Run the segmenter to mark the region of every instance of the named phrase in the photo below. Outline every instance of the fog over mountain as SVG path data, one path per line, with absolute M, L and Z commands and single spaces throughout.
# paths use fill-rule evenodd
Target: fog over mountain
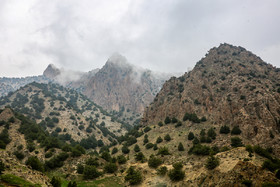
M 280 63 L 279 57 L 280 45 L 280 28 L 279 24 L 280 14 L 279 10 L 280 2 L 276 0 L 263 1 L 259 0 L 233 1 L 222 1 L 216 0 L 207 2 L 199 0 L 195 1 L 176 0 L 172 1 L 141 0 L 137 1 L 126 0 L 122 1 L 108 0 L 103 2 L 84 0 L 78 2 L 73 0 L 62 1 L 32 0 L 13 1 L 4 0 L 0 2 L 0 54 L 0 76 L 14 77 L 29 76 L 41 74 L 47 65 L 52 63 L 57 67 L 85 72 L 102 66 L 109 56 L 115 52 L 121 53 L 138 66 L 161 72 L 184 72 L 193 67 L 198 60 L 212 47 L 225 42 L 250 49 L 260 56 L 267 62 L 279 67 Z

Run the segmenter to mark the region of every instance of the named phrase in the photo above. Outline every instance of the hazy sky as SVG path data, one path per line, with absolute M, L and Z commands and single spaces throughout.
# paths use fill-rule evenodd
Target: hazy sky
M 142 67 L 164 72 L 184 72 L 193 67 L 207 52 L 211 48 L 225 42 L 238 46 L 242 46 L 256 54 L 267 62 L 280 68 L 280 0 L 274 0 L 137 0 L 0 0 L 0 76 L 17 76 L 38 75 L 42 73 L 48 64 L 52 63 L 59 67 L 76 70 L 87 71 L 103 66 L 107 60 L 115 51 L 127 57 L 128 61 Z

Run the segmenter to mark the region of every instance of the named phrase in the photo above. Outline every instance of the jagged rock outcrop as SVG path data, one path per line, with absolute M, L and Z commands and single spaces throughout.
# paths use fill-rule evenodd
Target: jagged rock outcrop
M 106 109 L 119 111 L 123 108 L 131 110 L 137 113 L 142 113 L 144 109 L 153 99 L 160 89 L 165 80 L 167 79 L 168 75 L 159 76 L 149 70 L 142 69 L 134 66 L 128 63 L 126 59 L 122 55 L 114 54 L 98 72 L 89 80 L 85 86 L 84 90 L 84 94 L 91 98 L 95 102 Z
M 143 119 L 143 124 L 150 124 L 157 123 L 164 120 L 166 116 L 182 119 L 185 113 L 195 113 L 200 117 L 205 116 L 211 123 L 223 125 L 227 124 L 232 126 L 237 125 L 242 129 L 242 134 L 244 138 L 248 138 L 253 144 L 260 144 L 277 148 L 278 155 L 280 150 L 277 142 L 279 142 L 280 120 L 280 69 L 266 63 L 259 57 L 241 47 L 237 47 L 227 44 L 222 44 L 217 48 L 215 47 L 210 50 L 208 54 L 197 63 L 193 70 L 178 78 L 173 77 L 163 85 L 162 89 L 158 94 L 151 105 L 145 111 Z M 272 139 L 270 133 L 276 134 L 276 138 Z
M 56 67 L 52 64 L 49 64 L 48 66 L 43 73 L 44 76 L 48 78 L 53 80 L 54 79 L 59 75 L 60 75 L 61 71 Z

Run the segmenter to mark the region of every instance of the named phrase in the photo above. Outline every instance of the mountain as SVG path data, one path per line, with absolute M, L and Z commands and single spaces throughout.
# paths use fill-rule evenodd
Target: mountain
M 161 88 L 163 84 L 170 76 L 170 74 L 158 73 L 137 67 L 129 63 L 125 57 L 117 53 L 112 55 L 101 69 L 96 69 L 86 73 L 66 71 L 62 69 L 58 69 L 53 65 L 49 65 L 43 74 L 45 76 L 54 81 L 67 87 L 72 88 L 82 93 L 99 105 L 117 115 L 124 121 L 132 125 L 138 122 L 145 108 L 150 103 Z
M 138 69 L 127 62 L 127 60 L 123 56 L 119 56 L 113 55 L 106 63 L 87 83 L 85 87 L 84 93 L 90 98 L 98 104 L 102 106 L 107 109 L 112 110 L 120 111 L 122 107 L 129 109 L 135 112 L 139 113 L 143 112 L 145 106 L 146 106 L 151 102 L 165 80 L 157 78 L 151 71 L 142 69 Z
M 280 72 L 278 68 L 264 62 L 257 56 L 241 47 L 237 47 L 227 44 L 222 44 L 211 49 L 208 54 L 197 63 L 193 70 L 177 78 L 173 77 L 164 83 L 162 88 L 153 101 L 145 110 L 141 126 L 129 131 L 123 139 L 122 143 L 109 149 L 113 152 L 114 148 L 123 150 L 116 155 L 126 154 L 130 159 L 127 163 L 127 169 L 131 166 L 139 171 L 143 171 L 144 178 L 141 184 L 145 186 L 242 186 L 262 186 L 279 185 L 280 153 L 279 139 L 280 91 L 279 86 Z
M 0 98 L 1 96 L 5 96 L 10 92 L 12 92 L 27 84 L 32 83 L 30 82 L 47 83 L 51 81 L 46 77 L 44 76 L 30 76 L 32 77 L 16 78 L 10 78 L 4 77 L 0 78 Z
M 71 88 L 85 95 L 94 102 L 118 117 L 120 119 L 131 125 L 138 124 L 143 113 L 145 107 L 147 107 L 161 88 L 164 82 L 171 77 L 171 74 L 153 72 L 149 70 L 137 67 L 129 63 L 126 58 L 118 54 L 114 54 L 109 58 L 104 66 L 100 69 L 95 69 L 88 72 L 83 72 L 68 70 L 61 68 L 57 68 L 55 65 L 51 64 L 46 68 L 42 75 L 33 77 L 19 78 L 0 78 L 0 85 L 1 87 L 0 96 L 4 96 L 31 82 L 46 83 L 52 82 L 57 83 L 68 88 Z
M 227 44 L 222 44 L 217 48 L 212 48 L 206 56 L 198 62 L 192 71 L 178 78 L 173 77 L 163 85 L 162 89 L 155 98 L 153 102 L 145 112 L 143 122 L 147 124 L 163 121 L 167 116 L 182 119 L 186 113 L 195 113 L 199 118 L 206 117 L 209 122 L 220 125 L 239 126 L 242 131 L 242 136 L 254 143 L 274 147 L 279 155 L 280 150 L 276 143 L 276 139 L 271 139 L 269 134 L 275 134 L 279 138 L 280 126 L 280 69 L 264 62 L 257 56 L 241 47 L 237 47 Z
M 5 106 L 10 105 L 15 111 L 20 112 L 33 119 L 51 134 L 56 137 L 62 137 L 72 141 L 86 141 L 90 137 L 94 137 L 97 144 L 98 139 L 101 144 L 109 144 L 119 136 L 125 133 L 128 126 L 117 121 L 114 116 L 109 115 L 107 112 L 87 98 L 74 90 L 68 89 L 58 85 L 49 83 L 50 84 L 41 84 L 33 82 L 23 87 L 13 93 L 0 99 L 0 106 L 4 107 Z M 93 148 L 97 146 L 96 144 Z

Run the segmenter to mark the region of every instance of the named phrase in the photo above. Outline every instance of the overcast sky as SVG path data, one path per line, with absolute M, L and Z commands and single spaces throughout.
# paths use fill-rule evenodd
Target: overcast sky
M 102 67 L 110 56 L 116 52 L 126 56 L 129 62 L 142 67 L 163 72 L 184 72 L 193 67 L 207 52 L 211 48 L 225 42 L 246 48 L 259 56 L 265 61 L 280 68 L 280 0 L 171 0 L 0 0 L 0 76 L 16 77 L 42 74 L 47 65 L 51 63 L 67 69 L 86 71 Z

